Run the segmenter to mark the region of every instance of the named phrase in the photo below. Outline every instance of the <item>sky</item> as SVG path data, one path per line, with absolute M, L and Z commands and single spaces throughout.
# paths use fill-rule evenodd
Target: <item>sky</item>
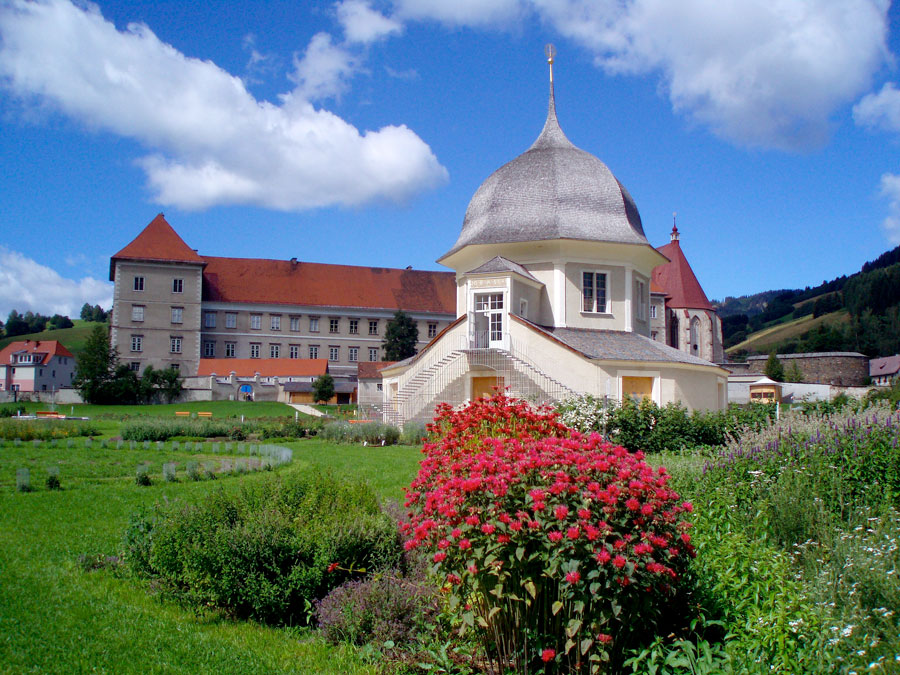
M 445 270 L 435 261 L 454 245 L 471 195 L 492 172 L 529 148 L 544 124 L 549 86 L 544 44 L 555 44 L 554 83 L 559 122 L 572 143 L 602 159 L 635 199 L 650 243 L 667 244 L 675 212 L 683 250 L 710 299 L 812 285 L 853 271 L 900 242 L 900 11 L 885 0 L 373 0 L 186 3 L 179 0 L 85 2 L 0 0 L 0 321 L 12 310 L 77 315 L 85 302 L 110 307 L 109 259 L 160 212 L 188 244 L 202 255 L 284 259 L 356 265 Z

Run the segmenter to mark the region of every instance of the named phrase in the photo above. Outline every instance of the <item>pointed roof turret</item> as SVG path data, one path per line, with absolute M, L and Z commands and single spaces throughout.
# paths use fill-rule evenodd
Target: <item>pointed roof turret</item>
M 652 274 L 652 282 L 663 288 L 668 296 L 667 303 L 669 307 L 676 308 L 714 310 L 697 279 L 680 246 L 679 231 L 673 224 L 670 243 L 656 249 L 671 261 L 655 267 Z
M 479 187 L 468 206 L 461 233 L 454 247 L 439 260 L 444 260 L 466 246 L 473 245 L 566 239 L 648 245 L 637 208 L 629 193 L 602 161 L 572 144 L 562 131 L 557 118 L 551 66 L 550 94 L 547 117 L 541 133 L 528 150 L 496 171 Z M 548 59 L 552 65 L 552 56 L 548 52 Z
M 186 244 L 166 220 L 161 212 L 127 245 L 111 258 L 110 269 L 110 280 L 114 280 L 114 264 L 116 260 L 139 260 L 169 262 L 193 263 L 205 265 L 204 259 Z

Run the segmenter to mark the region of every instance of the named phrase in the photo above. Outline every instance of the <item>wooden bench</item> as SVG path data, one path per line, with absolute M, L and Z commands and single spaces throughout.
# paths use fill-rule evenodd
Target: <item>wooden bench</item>
M 211 418 L 212 416 L 212 412 L 198 412 L 197 415 L 198 417 L 207 418 Z
M 56 419 L 64 418 L 66 416 L 56 411 L 38 411 L 34 414 L 39 418 Z
M 187 411 L 176 411 L 175 414 L 176 417 L 188 417 L 192 414 L 191 413 Z

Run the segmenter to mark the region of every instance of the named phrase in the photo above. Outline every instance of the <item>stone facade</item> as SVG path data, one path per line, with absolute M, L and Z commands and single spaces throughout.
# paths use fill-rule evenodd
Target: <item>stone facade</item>
M 803 376 L 803 383 L 845 386 L 860 386 L 864 384 L 869 375 L 869 360 L 865 355 L 853 352 L 826 352 L 818 353 L 778 354 L 777 357 L 785 369 L 796 363 Z M 749 356 L 747 360 L 751 372 L 764 372 L 767 355 Z

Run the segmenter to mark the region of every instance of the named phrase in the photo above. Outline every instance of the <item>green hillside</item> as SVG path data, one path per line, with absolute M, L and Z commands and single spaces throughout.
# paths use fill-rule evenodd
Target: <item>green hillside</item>
M 25 340 L 58 340 L 77 357 L 84 346 L 90 333 L 97 324 L 81 320 L 73 320 L 75 325 L 71 328 L 55 330 L 46 330 L 41 332 L 11 337 L 0 338 L 0 349 L 5 348 L 10 342 Z
M 788 319 L 750 334 L 745 340 L 726 349 L 727 355 L 745 351 L 757 353 L 768 353 L 774 349 L 778 350 L 780 344 L 793 338 L 797 338 L 806 333 L 823 325 L 844 325 L 851 319 L 846 309 L 816 317 L 808 315 L 795 319 Z

